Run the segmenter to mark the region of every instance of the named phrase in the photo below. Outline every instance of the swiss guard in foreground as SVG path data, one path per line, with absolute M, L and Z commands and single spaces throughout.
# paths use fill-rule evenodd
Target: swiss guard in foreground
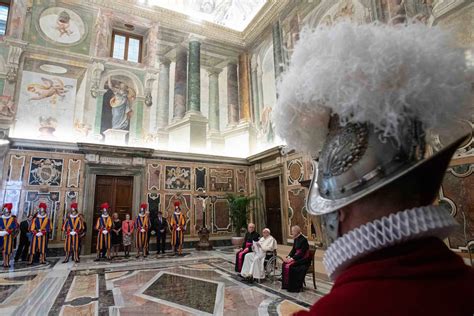
M 63 262 L 64 263 L 68 262 L 71 255 L 72 255 L 75 262 L 79 262 L 80 236 L 84 228 L 82 219 L 78 212 L 78 206 L 75 202 L 71 204 L 71 211 L 65 222 L 63 226 L 63 230 L 66 235 L 64 246 L 66 256 Z
M 320 158 L 314 165 L 314 174 L 307 201 L 307 209 L 312 215 L 321 215 L 330 244 L 323 261 L 330 278 L 335 281 L 330 293 L 318 300 L 309 311 L 296 313 L 302 315 L 334 316 L 343 315 L 417 315 L 472 315 L 474 311 L 474 271 L 442 241 L 459 226 L 444 207 L 433 205 L 449 162 L 456 150 L 467 138 L 457 133 L 455 118 L 470 117 L 469 98 L 471 87 L 467 77 L 464 51 L 454 48 L 454 36 L 438 28 L 412 23 L 395 26 L 371 24 L 359 26 L 344 22 L 331 27 L 304 31 L 294 50 L 288 72 L 284 74 L 278 88 L 279 98 L 272 114 L 277 132 L 289 146 Z M 446 142 L 444 147 L 430 156 L 426 156 L 427 141 L 437 127 L 451 128 L 451 141 Z
M 148 247 L 148 236 L 150 225 L 150 219 L 146 214 L 147 204 L 143 202 L 140 206 L 140 210 L 135 222 L 136 236 L 136 243 L 137 253 L 136 258 L 140 258 L 140 253 L 144 257 L 148 256 L 147 255 L 146 251 Z
M 40 259 L 40 264 L 46 264 L 46 253 L 48 242 L 48 236 L 51 230 L 50 220 L 47 214 L 47 205 L 43 202 L 39 204 L 39 212 L 35 215 L 33 219 L 30 227 L 30 231 L 32 234 L 32 239 L 30 247 L 30 256 L 29 265 L 33 264 L 34 258 L 37 252 L 39 253 Z
M 110 235 L 110 231 L 112 227 L 112 221 L 108 213 L 109 205 L 108 203 L 102 203 L 100 207 L 101 209 L 101 215 L 97 220 L 95 228 L 98 232 L 97 239 L 97 256 L 96 261 L 100 260 L 101 256 L 103 258 L 105 257 L 110 260 L 111 259 L 110 255 L 111 239 Z
M 175 254 L 182 255 L 182 250 L 184 239 L 184 233 L 186 229 L 186 219 L 185 215 L 181 211 L 180 202 L 176 201 L 174 204 L 175 210 L 171 217 L 169 221 L 171 229 L 171 245 Z
M 14 239 L 18 229 L 18 224 L 16 220 L 16 217 L 11 214 L 11 212 L 13 205 L 12 203 L 5 203 L 3 206 L 3 213 L 1 217 L 0 224 L 0 248 L 2 249 L 3 261 L 3 267 L 7 268 L 10 267 L 10 258 L 14 248 Z

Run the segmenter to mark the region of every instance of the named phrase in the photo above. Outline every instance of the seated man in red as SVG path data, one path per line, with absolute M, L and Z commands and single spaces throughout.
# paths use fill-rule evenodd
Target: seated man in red
M 260 239 L 260 235 L 255 231 L 255 224 L 249 222 L 248 227 L 248 231 L 245 235 L 244 240 L 242 246 L 239 250 L 236 255 L 235 268 L 235 272 L 236 272 L 240 273 L 243 265 L 245 255 L 250 252 L 252 252 L 252 246 L 254 241 L 258 241 Z
M 311 262 L 308 240 L 301 233 L 301 228 L 296 225 L 291 228 L 291 232 L 294 239 L 292 250 L 284 260 L 282 268 L 282 289 L 286 289 L 290 292 L 300 292 L 302 289 L 304 279 L 309 266 Z
M 318 155 L 307 200 L 307 211 L 314 215 L 320 215 L 329 244 L 323 262 L 331 279 L 335 281 L 330 293 L 318 300 L 309 311 L 297 315 L 338 316 L 346 315 L 377 316 L 405 316 L 436 315 L 465 316 L 474 314 L 474 270 L 464 264 L 462 258 L 448 248 L 442 240 L 460 228 L 451 214 L 455 212 L 435 203 L 443 177 L 453 155 L 461 144 L 471 141 L 456 125 L 455 120 L 464 118 L 472 109 L 471 84 L 466 75 L 468 71 L 463 49 L 455 49 L 454 36 L 436 26 L 431 28 L 419 23 L 394 26 L 378 24 L 354 24 L 342 22 L 333 26 L 305 32 L 293 52 L 290 68 L 283 76 L 279 86 L 279 99 L 272 113 L 277 134 L 296 150 Z M 426 150 L 428 141 L 435 138 L 437 128 L 445 134 L 444 142 L 436 145 L 431 156 Z

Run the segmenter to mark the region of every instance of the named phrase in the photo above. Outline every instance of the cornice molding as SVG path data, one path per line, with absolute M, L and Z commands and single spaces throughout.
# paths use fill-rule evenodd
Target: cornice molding
M 196 34 L 219 41 L 231 43 L 238 46 L 243 46 L 243 42 L 242 33 L 210 22 L 203 21 L 199 24 L 191 21 L 187 15 L 180 13 L 156 6 L 150 8 L 142 7 L 132 4 L 120 1 L 109 0 L 84 0 L 80 3 L 82 4 L 86 3 L 92 5 L 96 5 L 103 8 L 111 9 L 118 12 L 133 16 L 141 17 L 160 24 L 162 26 L 183 31 L 190 34 Z M 118 1 L 121 5 L 116 5 Z M 77 2 L 77 0 L 72 1 Z

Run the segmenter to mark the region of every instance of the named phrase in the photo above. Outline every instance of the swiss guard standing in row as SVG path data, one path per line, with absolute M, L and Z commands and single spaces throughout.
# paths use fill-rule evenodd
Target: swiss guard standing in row
M 147 204 L 143 202 L 140 206 L 140 210 L 135 222 L 136 232 L 137 233 L 136 238 L 136 243 L 137 253 L 136 258 L 140 258 L 140 253 L 145 257 L 147 256 L 146 252 L 148 245 L 148 232 L 150 225 L 149 219 L 145 212 L 147 208 Z
M 97 239 L 97 256 L 96 261 L 100 260 L 101 257 L 107 257 L 107 259 L 110 259 L 110 250 L 111 244 L 110 231 L 112 227 L 112 221 L 108 213 L 109 205 L 106 201 L 106 203 L 102 203 L 100 207 L 102 214 L 97 220 L 95 228 L 98 232 Z
M 29 264 L 32 265 L 36 253 L 39 253 L 40 257 L 40 263 L 45 265 L 46 252 L 48 239 L 48 235 L 51 230 L 50 220 L 47 214 L 47 205 L 43 202 L 39 204 L 39 212 L 33 219 L 30 227 L 30 231 L 32 234 L 32 238 L 30 250 L 30 257 Z
M 6 203 L 3 207 L 3 213 L 1 217 L 0 224 L 0 248 L 2 248 L 3 262 L 3 267 L 7 268 L 10 267 L 10 257 L 14 247 L 13 245 L 16 232 L 17 232 L 18 226 L 15 216 L 11 216 L 11 210 L 13 205 L 10 203 Z
M 171 245 L 175 254 L 182 255 L 182 248 L 184 240 L 184 233 L 186 229 L 186 220 L 185 215 L 181 213 L 180 201 L 174 202 L 175 210 L 171 217 L 169 222 L 171 227 L 172 238 L 171 241 Z
M 66 233 L 66 237 L 64 246 L 66 257 L 63 262 L 64 263 L 68 262 L 71 255 L 72 255 L 75 262 L 79 262 L 79 243 L 80 235 L 83 229 L 83 222 L 81 217 L 79 216 L 77 208 L 77 203 L 71 203 L 71 212 L 65 222 L 63 226 L 63 231 Z

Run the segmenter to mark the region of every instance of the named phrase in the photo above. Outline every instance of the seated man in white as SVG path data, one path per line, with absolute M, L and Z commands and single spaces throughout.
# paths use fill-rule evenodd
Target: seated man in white
M 265 279 L 264 262 L 265 258 L 268 252 L 272 253 L 273 251 L 277 249 L 277 243 L 275 239 L 270 235 L 270 230 L 266 227 L 262 232 L 263 237 L 261 237 L 259 241 L 252 244 L 253 252 L 249 253 L 245 256 L 244 261 L 241 272 L 241 276 L 247 279 Z

